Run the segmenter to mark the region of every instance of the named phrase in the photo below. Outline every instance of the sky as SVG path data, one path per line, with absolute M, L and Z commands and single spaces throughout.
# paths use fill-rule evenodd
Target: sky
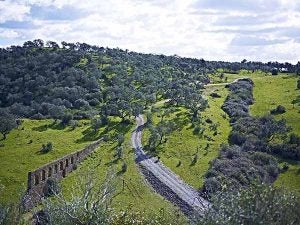
M 252 61 L 273 61 L 297 63 L 300 59 L 300 0 L 151 0 L 0 0 L 0 47 L 6 47 L 12 45 L 22 45 L 25 41 L 36 39 L 50 40 L 58 42 L 64 41 L 71 42 L 84 42 L 89 44 L 112 48 L 116 47 L 144 53 L 162 54 L 198 58 L 208 60 L 239 61 L 245 59 Z

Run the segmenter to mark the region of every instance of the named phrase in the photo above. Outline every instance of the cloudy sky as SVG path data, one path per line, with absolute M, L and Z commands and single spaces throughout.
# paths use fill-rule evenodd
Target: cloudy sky
M 194 57 L 209 60 L 239 61 L 243 59 L 265 61 L 288 61 L 294 63 L 300 60 L 300 0 L 152 0 L 0 0 L 0 46 L 5 47 L 14 44 L 21 44 L 25 41 L 39 38 L 45 40 L 76 42 L 84 42 L 106 47 L 118 47 L 141 52 Z

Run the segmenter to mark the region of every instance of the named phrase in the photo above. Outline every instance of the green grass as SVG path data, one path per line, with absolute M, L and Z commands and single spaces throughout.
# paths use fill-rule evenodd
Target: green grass
M 172 120 L 178 125 L 179 129 L 174 131 L 168 137 L 168 141 L 157 148 L 158 155 L 163 163 L 189 184 L 198 189 L 202 187 L 204 180 L 204 175 L 209 167 L 209 162 L 218 155 L 219 149 L 221 143 L 227 143 L 227 138 L 231 129 L 228 120 L 223 118 L 224 113 L 221 107 L 229 91 L 223 86 L 218 87 L 207 87 L 204 93 L 208 99 L 210 107 L 203 112 L 201 114 L 202 119 L 205 130 L 202 136 L 193 134 L 194 129 L 190 121 L 190 114 L 185 108 L 177 108 L 177 111 L 165 119 Z M 208 118 L 210 118 L 214 124 L 219 123 L 218 132 L 217 136 L 213 136 L 213 132 L 209 129 L 209 124 L 204 121 Z M 143 135 L 143 145 L 147 144 L 149 136 L 149 131 L 146 130 Z M 219 98 L 213 98 L 208 95 L 214 91 L 218 92 L 223 97 Z M 198 161 L 193 166 L 191 163 L 196 152 L 198 147 Z M 160 120 L 158 113 L 154 113 L 153 116 L 154 123 L 158 123 Z M 205 136 L 213 137 L 213 141 L 208 141 Z M 156 107 L 164 107 L 161 101 Z M 206 152 L 205 148 L 208 143 L 209 147 Z M 179 160 L 181 164 L 179 167 Z
M 292 132 L 300 135 L 300 105 L 294 105 L 290 102 L 300 95 L 300 90 L 296 88 L 296 83 L 298 76 L 291 74 L 280 74 L 273 77 L 270 73 L 266 73 L 259 71 L 254 73 L 246 71 L 242 71 L 238 74 L 225 74 L 228 78 L 228 83 L 238 78 L 243 77 L 247 77 L 251 78 L 254 82 L 254 88 L 253 93 L 255 102 L 250 108 L 251 115 L 256 116 L 260 116 L 264 115 L 269 114 L 270 110 L 275 108 L 279 105 L 282 105 L 286 108 L 287 112 L 283 114 L 274 116 L 278 119 L 284 118 L 286 121 L 288 126 L 292 128 Z M 300 163 L 296 161 L 288 160 L 280 160 L 281 163 L 286 162 L 290 165 L 289 169 L 285 172 L 280 174 L 278 178 L 275 183 L 275 185 L 282 185 L 292 190 L 300 190 Z
M 152 213 L 156 213 L 162 209 L 166 211 L 166 215 L 170 215 L 177 209 L 153 191 L 144 180 L 137 168 L 134 159 L 134 154 L 130 142 L 130 135 L 135 126 L 121 124 L 118 119 L 112 118 L 109 126 L 100 129 L 95 134 L 89 127 L 89 123 L 85 121 L 80 121 L 80 126 L 73 130 L 53 124 L 53 120 L 24 120 L 23 124 L 8 135 L 6 140 L 1 142 L 5 146 L 0 148 L 1 167 L 0 172 L 0 184 L 5 186 L 4 192 L 0 196 L 0 202 L 17 201 L 21 189 L 26 187 L 28 172 L 60 157 L 82 148 L 93 140 L 105 135 L 113 136 L 119 133 L 125 133 L 124 153 L 123 160 L 114 161 L 116 142 L 112 140 L 103 144 L 72 173 L 61 182 L 66 194 L 70 193 L 70 189 L 76 182 L 77 178 L 82 177 L 92 169 L 96 171 L 99 182 L 103 180 L 107 171 L 111 169 L 118 173 L 116 190 L 117 194 L 113 201 L 113 206 L 116 210 L 131 209 Z M 185 108 L 178 108 L 176 112 L 164 119 L 174 120 L 180 128 L 169 135 L 167 142 L 158 147 L 158 154 L 161 158 L 162 162 L 193 187 L 200 188 L 204 181 L 204 175 L 209 167 L 209 162 L 218 155 L 220 144 L 227 143 L 227 138 L 231 129 L 227 118 L 223 118 L 224 113 L 221 107 L 228 93 L 223 84 L 206 86 L 204 94 L 207 98 L 210 107 L 200 113 L 205 129 L 203 136 L 193 134 L 193 129 L 189 120 L 190 114 Z M 254 92 L 255 103 L 251 108 L 251 115 L 264 115 L 280 104 L 286 107 L 287 113 L 280 115 L 275 118 L 285 118 L 295 133 L 300 134 L 299 106 L 293 106 L 291 102 L 300 92 L 295 89 L 297 77 L 292 75 L 281 74 L 275 77 L 262 72 L 251 73 L 243 71 L 239 74 L 225 74 L 229 83 L 239 77 L 251 77 L 255 83 Z M 282 173 L 276 181 L 274 185 L 282 185 L 294 190 L 300 190 L 300 164 L 294 161 L 288 161 L 290 167 L 286 172 Z M 46 154 L 39 154 L 40 147 L 50 141 L 53 143 L 53 151 Z M 204 121 L 209 117 L 214 124 L 219 123 L 218 133 L 215 137 L 209 128 L 209 124 Z M 195 165 L 190 165 L 197 150 L 197 146 L 199 159 Z M 143 134 L 143 142 L 145 146 L 150 131 L 145 130 Z M 118 174 L 124 161 L 127 165 L 127 172 Z M 222 97 L 218 98 L 213 98 L 208 95 L 216 90 Z M 154 123 L 159 122 L 160 118 L 156 112 L 154 118 Z M 160 101 L 155 107 L 164 107 L 164 102 Z M 211 137 L 214 141 L 208 141 L 205 136 Z M 179 212 L 179 220 L 184 218 Z M 204 149 L 209 143 L 208 152 Z M 180 160 L 182 165 L 177 166 Z
M 135 162 L 135 158 L 134 151 L 131 146 L 131 134 L 135 125 L 125 126 L 120 125 L 116 132 L 125 133 L 125 141 L 122 146 L 123 146 L 124 150 L 122 159 L 116 160 L 115 154 L 116 152 L 117 142 L 113 140 L 104 143 L 88 158 L 81 164 L 79 168 L 62 181 L 63 189 L 67 196 L 73 190 L 69 187 L 75 187 L 79 177 L 86 177 L 89 172 L 94 171 L 99 182 L 105 181 L 104 180 L 108 171 L 112 171 L 116 176 L 116 187 L 115 195 L 112 206 L 116 211 L 126 210 L 131 211 L 131 210 L 141 212 L 146 216 L 156 214 L 163 210 L 166 216 L 173 217 L 175 212 L 178 221 L 185 221 L 186 219 L 180 211 L 170 203 L 151 189 L 144 179 L 142 175 L 139 171 Z M 127 171 L 123 173 L 121 168 L 123 163 L 126 163 L 127 167 Z
M 5 146 L 0 148 L 0 184 L 4 186 L 4 191 L 0 196 L 0 202 L 18 201 L 20 191 L 26 189 L 27 181 L 27 173 L 49 162 L 82 148 L 90 142 L 81 141 L 77 142 L 80 139 L 85 136 L 81 133 L 88 128 L 81 122 L 81 127 L 77 127 L 74 131 L 69 128 L 70 127 L 64 128 L 58 125 L 54 125 L 52 120 L 29 120 L 25 119 L 21 126 L 17 129 L 12 130 L 7 137 L 7 139 L 1 142 Z M 53 150 L 46 154 L 40 154 L 39 150 L 41 149 L 42 144 L 46 144 L 48 142 L 53 142 Z
M 134 210 L 151 215 L 159 213 L 160 209 L 164 211 L 166 216 L 172 217 L 175 212 L 179 221 L 184 221 L 187 219 L 173 205 L 154 192 L 148 185 L 138 170 L 134 160 L 134 152 L 131 147 L 130 138 L 133 128 L 133 124 L 122 124 L 118 118 L 110 118 L 109 125 L 101 128 L 95 133 L 90 127 L 89 121 L 80 121 L 80 126 L 73 130 L 69 127 L 64 128 L 58 125 L 54 125 L 52 120 L 25 120 L 19 128 L 12 130 L 3 143 L 5 146 L 0 148 L 1 167 L 0 172 L 0 186 L 3 185 L 6 189 L 1 190 L 0 203 L 18 202 L 20 196 L 20 192 L 26 189 L 28 172 L 37 168 L 58 158 L 82 148 L 92 141 L 104 135 L 111 137 L 111 141 L 105 142 L 89 157 L 80 164 L 77 170 L 69 174 L 66 179 L 61 181 L 64 193 L 69 194 L 71 190 L 75 187 L 78 180 L 90 173 L 94 172 L 98 181 L 103 181 L 108 170 L 113 170 L 117 174 L 116 181 L 116 196 L 113 201 L 113 207 L 116 211 L 125 210 Z M 124 153 L 123 159 L 118 161 L 114 161 L 115 148 L 117 144 L 114 138 L 119 133 L 125 133 Z M 53 142 L 53 150 L 45 154 L 40 154 L 39 151 L 42 145 L 49 141 Z M 124 173 L 120 173 L 123 162 L 127 163 L 127 171 Z
M 283 114 L 274 116 L 277 119 L 285 118 L 287 125 L 291 127 L 293 132 L 300 135 L 300 106 L 298 105 L 292 106 L 294 105 L 290 102 L 300 95 L 300 90 L 296 88 L 296 82 L 298 78 L 294 75 L 280 74 L 281 75 L 273 76 L 271 75 L 263 77 L 254 77 L 254 85 L 255 83 L 254 92 L 255 104 L 251 108 L 251 114 L 256 116 L 260 116 L 268 113 L 278 105 L 282 105 L 286 108 L 287 112 Z M 275 185 L 282 185 L 292 190 L 300 190 L 300 162 L 294 161 L 285 160 L 289 165 L 289 169 L 285 172 L 280 174 L 275 183 Z

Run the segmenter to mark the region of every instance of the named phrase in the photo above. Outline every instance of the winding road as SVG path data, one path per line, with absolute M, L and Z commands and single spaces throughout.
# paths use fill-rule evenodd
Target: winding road
M 136 117 L 137 124 L 136 128 L 132 134 L 132 144 L 135 150 L 136 157 L 136 161 L 142 169 L 142 171 L 148 181 L 150 180 L 146 176 L 150 174 L 151 182 L 149 182 L 156 191 L 165 197 L 169 200 L 174 204 L 179 206 L 184 213 L 189 214 L 197 214 L 202 215 L 205 210 L 209 207 L 209 202 L 200 196 L 198 191 L 194 189 L 183 181 L 182 179 L 156 159 L 147 155 L 143 150 L 141 141 L 142 137 L 142 130 L 144 126 L 145 122 L 142 115 Z

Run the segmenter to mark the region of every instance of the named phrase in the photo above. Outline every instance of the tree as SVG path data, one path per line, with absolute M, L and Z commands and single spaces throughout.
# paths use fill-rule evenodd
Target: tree
M 274 75 L 278 75 L 278 69 L 277 68 L 273 68 L 271 71 L 271 74 Z
M 47 47 L 52 48 L 55 50 L 59 48 L 59 46 L 56 42 L 52 41 L 47 41 L 46 44 Z
M 118 146 L 120 146 L 124 143 L 125 139 L 124 135 L 122 134 L 118 134 L 117 137 Z
M 95 133 L 96 133 L 98 129 L 102 126 L 102 122 L 100 118 L 93 118 L 91 121 L 91 126 L 94 132 Z
M 41 149 L 40 152 L 43 153 L 47 153 L 51 151 L 52 151 L 53 147 L 53 146 L 52 142 L 48 142 L 45 146 L 45 144 L 43 144 Z
M 5 140 L 6 138 L 6 136 L 10 131 L 18 126 L 15 116 L 10 113 L 7 109 L 0 108 L 0 132 L 3 136 L 3 139 L 1 140 Z
M 73 115 L 70 113 L 67 113 L 63 114 L 63 115 L 61 119 L 62 126 L 63 124 L 64 126 L 69 124 L 69 122 L 73 119 Z
M 242 188 L 238 190 L 225 192 L 213 198 L 212 205 L 204 214 L 197 224 L 206 225 L 236 225 L 245 224 L 258 225 L 262 224 L 283 225 L 295 225 L 300 223 L 300 199 L 297 194 L 282 188 L 277 188 L 270 185 L 253 185 L 249 188 Z

